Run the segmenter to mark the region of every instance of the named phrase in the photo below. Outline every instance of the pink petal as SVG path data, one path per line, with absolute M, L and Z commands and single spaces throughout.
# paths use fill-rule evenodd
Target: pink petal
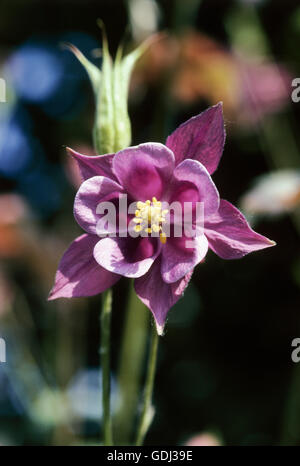
M 175 167 L 174 178 L 181 184 L 188 183 L 191 187 L 194 185 L 198 191 L 199 195 L 198 201 L 203 203 L 204 209 L 204 216 L 206 217 L 212 214 L 218 210 L 220 200 L 218 191 L 207 170 L 201 163 L 195 160 L 185 160 Z M 182 194 L 180 191 L 180 200 L 189 201 L 189 195 L 184 195 L 182 199 Z M 191 193 L 191 202 L 195 201 L 194 193 Z M 173 199 L 176 200 L 176 190 L 173 195 Z
M 49 295 L 48 300 L 52 300 L 63 297 L 67 298 L 89 296 L 95 295 L 101 293 L 110 287 L 118 281 L 120 277 L 108 271 L 100 266 L 95 260 L 93 256 L 93 250 L 95 245 L 100 239 L 96 236 L 84 234 L 73 241 L 61 259 L 55 279 L 54 285 Z
M 67 152 L 77 161 L 83 180 L 96 176 L 103 176 L 107 177 L 116 181 L 115 175 L 113 174 L 112 167 L 112 161 L 115 154 L 108 154 L 93 156 L 84 155 L 79 153 L 68 147 L 67 148 Z
M 97 262 L 103 267 L 112 272 L 128 277 L 139 277 L 145 274 L 149 269 L 160 252 L 160 242 L 155 238 L 142 237 L 134 238 L 129 237 L 125 238 L 116 237 L 118 238 L 105 238 L 101 240 L 95 245 L 94 252 L 94 256 Z
M 167 139 L 166 144 L 175 154 L 176 164 L 187 158 L 197 160 L 203 164 L 211 175 L 215 171 L 219 163 L 223 150 L 226 136 L 222 110 L 222 102 L 214 106 L 209 108 L 205 111 L 197 116 L 193 117 L 178 127 Z
M 208 243 L 207 238 L 203 235 L 190 238 L 183 237 L 179 238 L 167 238 L 166 244 L 162 247 L 161 272 L 163 280 L 167 283 L 173 283 L 181 279 L 188 273 L 193 270 L 195 266 L 203 260 L 208 250 Z M 194 247 L 187 247 L 190 243 Z
M 245 218 L 238 209 L 225 200 L 221 200 L 219 211 L 209 218 L 207 220 L 205 224 L 205 234 L 208 239 L 210 248 L 223 259 L 235 259 L 240 258 L 251 252 L 273 246 L 277 243 L 253 231 Z
M 161 200 L 174 169 L 174 154 L 168 148 L 161 144 L 157 143 L 147 143 L 137 146 L 128 148 L 117 153 L 113 160 L 113 170 L 120 183 L 134 200 L 145 201 L 154 197 Z
M 96 176 L 88 179 L 82 183 L 76 195 L 74 203 L 74 216 L 79 225 L 87 232 L 91 234 L 99 234 L 99 230 L 96 225 L 102 216 L 103 215 L 97 213 L 97 206 L 102 202 L 115 201 L 125 194 L 122 187 L 117 183 L 103 176 Z M 117 204 L 115 212 L 117 213 L 118 206 Z M 108 212 L 105 211 L 105 217 Z
M 165 283 L 162 278 L 160 272 L 160 260 L 158 259 L 152 266 L 150 270 L 143 276 L 135 280 L 135 290 L 138 296 L 141 300 L 151 311 L 155 320 L 158 334 L 162 335 L 167 314 L 169 310 L 178 300 L 182 295 L 191 277 L 192 273 L 191 271 L 181 279 L 174 283 L 170 284 Z

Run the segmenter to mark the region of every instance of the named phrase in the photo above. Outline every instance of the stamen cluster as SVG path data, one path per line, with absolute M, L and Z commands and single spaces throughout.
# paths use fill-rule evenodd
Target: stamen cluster
M 160 233 L 160 240 L 164 245 L 166 241 L 166 236 L 162 229 L 162 224 L 166 221 L 165 217 L 168 212 L 168 209 L 162 209 L 162 203 L 153 196 L 152 201 L 146 199 L 146 202 L 138 201 L 137 204 L 137 209 L 135 212 L 135 217 L 133 220 L 136 224 L 134 228 L 135 232 L 141 232 L 143 231 L 149 234 L 153 233 Z

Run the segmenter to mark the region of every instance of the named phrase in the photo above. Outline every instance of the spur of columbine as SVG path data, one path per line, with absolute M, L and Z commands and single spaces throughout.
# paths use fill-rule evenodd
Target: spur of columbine
M 75 219 L 85 232 L 72 243 L 61 259 L 49 299 L 89 296 L 101 293 L 116 283 L 122 276 L 135 278 L 135 290 L 138 296 L 153 313 L 158 332 L 162 334 L 168 311 L 182 295 L 191 277 L 194 267 L 204 260 L 209 248 L 223 259 L 238 259 L 251 252 L 273 246 L 274 242 L 252 230 L 242 213 L 228 202 L 221 199 L 211 176 L 218 166 L 223 150 L 225 139 L 225 130 L 221 103 L 180 125 L 167 139 L 166 144 L 147 143 L 127 148 L 116 153 L 96 156 L 87 156 L 68 149 L 79 165 L 83 181 L 76 195 L 74 206 Z M 164 202 L 170 204 L 175 201 L 183 204 L 188 202 L 193 206 L 197 203 L 203 204 L 203 227 L 201 232 L 188 240 L 184 234 L 179 237 L 171 233 L 168 237 L 164 232 L 164 224 L 169 216 L 168 209 L 163 208 Z M 133 224 L 134 235 L 123 235 L 118 232 L 116 236 L 99 237 L 98 227 L 101 216 L 97 209 L 98 204 L 109 201 L 116 204 L 125 194 L 129 201 L 136 203 L 135 212 L 126 220 L 126 224 Z

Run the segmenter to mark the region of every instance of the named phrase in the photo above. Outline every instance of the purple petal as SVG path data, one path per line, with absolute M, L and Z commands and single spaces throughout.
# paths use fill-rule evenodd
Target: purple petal
M 226 136 L 222 110 L 222 102 L 214 106 L 209 108 L 201 114 L 190 119 L 178 127 L 167 139 L 166 144 L 175 154 L 176 164 L 180 163 L 184 159 L 195 159 L 202 163 L 211 175 L 215 171 L 219 163 L 223 150 Z
M 120 151 L 115 156 L 113 160 L 113 170 L 120 183 L 131 196 L 135 200 L 145 201 L 154 197 L 161 200 L 164 192 L 174 169 L 174 154 L 164 145 L 157 143 L 147 143 Z
M 174 172 L 174 178 L 182 185 L 189 184 L 189 188 L 183 192 L 174 185 L 175 191 L 172 196 L 172 200 L 176 200 L 176 193 L 178 193 L 178 200 L 182 202 L 189 202 L 187 201 L 195 202 L 195 192 L 192 188 L 195 186 L 199 194 L 197 201 L 202 202 L 204 207 L 204 216 L 206 217 L 212 214 L 218 210 L 220 200 L 218 191 L 207 170 L 201 163 L 195 160 L 191 160 L 187 159 L 180 163 L 176 168 Z
M 164 245 L 162 249 L 161 272 L 163 280 L 167 283 L 173 283 L 184 277 L 189 272 L 193 270 L 195 266 L 203 260 L 208 250 L 208 243 L 207 238 L 203 235 L 190 238 L 183 237 L 179 238 L 174 237 L 172 238 L 167 238 L 166 244 Z
M 101 240 L 95 245 L 94 252 L 94 256 L 97 262 L 103 267 L 110 271 L 124 276 L 133 278 L 142 276 L 147 272 L 160 252 L 160 242 L 155 238 L 142 237 L 134 238 L 129 237 L 125 238 L 116 237 L 118 238 L 105 238 Z
M 251 252 L 273 246 L 277 243 L 261 235 L 252 230 L 245 218 L 238 209 L 225 200 L 221 200 L 219 211 L 209 218 L 205 224 L 205 234 L 208 239 L 210 248 L 219 256 L 224 259 L 237 259 L 242 257 Z
M 95 260 L 93 256 L 93 250 L 95 245 L 100 239 L 96 236 L 84 234 L 73 241 L 61 259 L 55 278 L 55 283 L 49 295 L 48 300 L 52 300 L 65 297 L 65 298 L 91 296 L 101 293 L 110 287 L 118 281 L 120 277 L 108 271 L 100 266 Z
M 182 295 L 191 277 L 192 272 L 189 273 L 177 282 L 170 284 L 165 283 L 162 278 L 160 272 L 160 260 L 158 259 L 152 266 L 150 270 L 142 277 L 135 279 L 135 290 L 138 296 L 141 300 L 151 311 L 155 320 L 158 334 L 162 335 L 167 314 L 169 310 L 178 300 Z
M 102 215 L 97 212 L 97 208 L 100 203 L 107 202 L 112 202 L 120 198 L 124 193 L 122 187 L 117 183 L 103 176 L 96 176 L 83 182 L 78 191 L 75 197 L 74 206 L 74 216 L 79 225 L 87 232 L 91 234 L 99 234 L 100 228 L 96 227 Z M 108 215 L 106 211 L 104 215 Z M 111 206 L 112 210 L 115 207 Z
M 79 167 L 82 178 L 85 180 L 95 176 L 104 176 L 116 181 L 116 178 L 112 170 L 112 161 L 115 154 L 109 154 L 93 156 L 89 156 L 81 154 L 68 147 L 66 147 L 68 154 L 72 156 L 77 162 Z

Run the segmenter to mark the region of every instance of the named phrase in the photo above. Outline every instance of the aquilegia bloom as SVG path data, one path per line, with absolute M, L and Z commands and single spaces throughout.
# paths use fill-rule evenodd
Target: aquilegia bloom
M 173 306 L 183 293 L 191 277 L 194 267 L 204 259 L 209 248 L 222 258 L 227 259 L 240 258 L 253 251 L 269 247 L 276 244 L 252 230 L 243 215 L 227 201 L 220 199 L 218 191 L 210 176 L 216 170 L 223 151 L 225 136 L 222 105 L 218 104 L 181 125 L 168 137 L 166 144 L 148 143 L 122 150 L 117 153 L 97 156 L 85 156 L 69 149 L 70 154 L 77 160 L 84 181 L 77 192 L 74 207 L 74 217 L 86 233 L 76 239 L 65 253 L 60 263 L 49 299 L 95 295 L 109 288 L 123 276 L 135 278 L 135 289 L 138 296 L 152 310 L 158 332 L 162 333 L 168 310 Z M 203 232 L 191 239 L 193 247 L 186 247 L 186 238 L 171 236 L 166 238 L 161 228 L 167 213 L 161 206 L 163 202 L 173 203 L 200 202 L 204 205 Z M 97 223 L 101 215 L 96 212 L 99 203 L 108 201 L 116 202 L 125 194 L 137 205 L 135 224 L 135 232 L 142 231 L 143 235 L 98 238 Z M 155 213 L 155 224 L 147 225 L 148 212 Z M 157 237 L 149 236 L 153 231 L 157 233 Z

